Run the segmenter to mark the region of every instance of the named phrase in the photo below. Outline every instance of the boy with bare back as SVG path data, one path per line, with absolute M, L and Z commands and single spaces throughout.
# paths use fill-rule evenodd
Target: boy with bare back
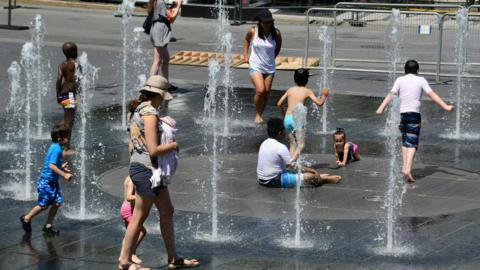
M 301 68 L 296 70 L 294 76 L 294 80 L 297 85 L 288 89 L 276 104 L 279 107 L 284 118 L 284 126 L 289 138 L 290 148 L 289 150 L 293 160 L 297 160 L 298 156 L 296 148 L 299 147 L 301 151 L 305 146 L 305 138 L 304 129 L 302 129 L 301 141 L 297 145 L 294 126 L 293 111 L 297 104 L 301 103 L 304 104 L 308 98 L 318 106 L 322 106 L 325 102 L 329 94 L 329 89 L 325 87 L 322 91 L 322 95 L 317 98 L 313 92 L 313 91 L 306 87 L 309 77 L 309 72 L 305 69 Z M 287 99 L 288 107 L 286 111 L 283 105 Z
M 65 42 L 62 47 L 63 52 L 67 59 L 59 65 L 56 87 L 57 102 L 61 105 L 64 110 L 64 117 L 62 123 L 71 130 L 72 130 L 74 122 L 77 103 L 76 95 L 79 87 L 79 83 L 76 72 L 79 67 L 77 60 L 77 47 L 75 43 L 71 42 Z M 69 134 L 69 142 L 71 136 Z M 69 147 L 68 145 L 66 151 Z

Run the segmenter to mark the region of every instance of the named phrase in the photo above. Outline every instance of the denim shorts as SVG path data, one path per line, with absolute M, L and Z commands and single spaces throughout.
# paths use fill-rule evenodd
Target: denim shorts
M 161 189 L 166 188 L 165 186 L 159 186 L 152 189 L 151 187 L 152 185 L 150 179 L 152 175 L 152 170 L 144 165 L 136 162 L 131 162 L 129 169 L 129 174 L 135 187 L 135 190 L 138 195 L 144 197 L 153 197 L 158 196 Z
M 249 75 L 253 75 L 255 73 L 261 73 L 263 75 L 274 75 L 275 73 L 276 72 L 270 73 L 266 73 L 262 71 L 249 67 L 248 69 Z
M 409 148 L 418 148 L 419 142 L 419 138 L 421 126 L 421 114 L 416 112 L 401 113 L 401 122 L 399 126 L 402 136 L 402 146 Z

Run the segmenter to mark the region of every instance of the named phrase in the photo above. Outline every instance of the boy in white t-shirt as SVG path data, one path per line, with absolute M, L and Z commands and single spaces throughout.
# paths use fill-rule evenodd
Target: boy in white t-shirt
M 421 126 L 420 101 L 423 91 L 438 105 L 443 109 L 449 112 L 453 111 L 453 106 L 445 103 L 431 88 L 425 78 L 418 76 L 419 64 L 414 60 L 408 60 L 405 65 L 405 75 L 401 77 L 397 78 L 390 92 L 385 98 L 377 110 L 376 114 L 382 114 L 387 106 L 393 98 L 393 95 L 398 95 L 400 99 L 400 105 L 401 121 L 399 128 L 402 134 L 402 144 L 403 164 L 402 173 L 409 183 L 415 181 L 411 173 L 412 164 L 417 150 Z
M 294 170 L 291 164 L 292 160 L 290 153 L 287 147 L 279 141 L 285 139 L 285 133 L 283 120 L 279 118 L 273 118 L 268 121 L 267 126 L 268 134 L 269 138 L 262 143 L 259 150 L 257 168 L 257 177 L 260 185 L 267 187 L 277 187 L 288 188 L 295 187 L 298 180 L 310 185 L 320 185 L 324 183 L 340 183 L 341 177 L 337 175 L 320 174 L 315 170 L 307 167 L 302 168 L 302 174 L 298 175 Z

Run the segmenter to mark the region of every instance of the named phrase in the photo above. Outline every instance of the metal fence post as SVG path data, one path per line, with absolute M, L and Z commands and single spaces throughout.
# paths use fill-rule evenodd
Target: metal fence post
M 306 36 L 305 40 L 306 44 L 305 45 L 305 49 L 303 63 L 303 68 L 306 68 L 306 66 L 308 62 L 308 54 L 310 37 L 309 32 L 310 31 L 309 24 L 309 16 L 310 10 L 311 9 L 307 10 L 306 19 L 305 21 L 306 25 Z
M 440 81 L 441 65 L 442 59 L 443 39 L 443 26 L 445 15 L 442 15 L 438 14 L 438 21 L 439 19 L 438 25 L 438 29 L 439 33 L 438 38 L 437 57 L 436 70 L 436 82 L 439 83 Z
M 334 68 L 336 65 L 336 42 L 337 24 L 337 12 L 336 8 L 333 12 L 334 19 L 333 32 L 333 37 L 332 46 L 331 51 L 332 49 L 331 56 L 332 54 L 332 59 L 331 63 Z

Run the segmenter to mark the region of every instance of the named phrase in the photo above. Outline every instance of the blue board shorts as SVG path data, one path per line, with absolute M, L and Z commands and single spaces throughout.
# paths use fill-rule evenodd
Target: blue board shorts
M 399 126 L 402 136 L 402 146 L 409 148 L 418 148 L 419 142 L 419 138 L 421 126 L 421 114 L 416 112 L 408 112 L 406 113 L 401 113 L 401 122 Z
M 38 180 L 37 187 L 38 197 L 37 204 L 42 207 L 44 207 L 55 204 L 60 205 L 62 204 L 62 196 L 60 191 L 60 187 L 58 182 L 50 182 Z
M 287 134 L 292 133 L 294 132 L 295 128 L 294 129 L 294 124 L 293 115 L 289 114 L 284 116 L 284 127 L 286 131 Z
M 260 185 L 267 187 L 280 188 L 292 188 L 296 186 L 298 180 L 303 181 L 303 174 L 298 175 L 300 174 L 284 171 L 278 175 L 274 178 L 269 180 L 266 180 L 258 179 Z M 300 179 L 298 179 L 299 177 L 300 175 Z

